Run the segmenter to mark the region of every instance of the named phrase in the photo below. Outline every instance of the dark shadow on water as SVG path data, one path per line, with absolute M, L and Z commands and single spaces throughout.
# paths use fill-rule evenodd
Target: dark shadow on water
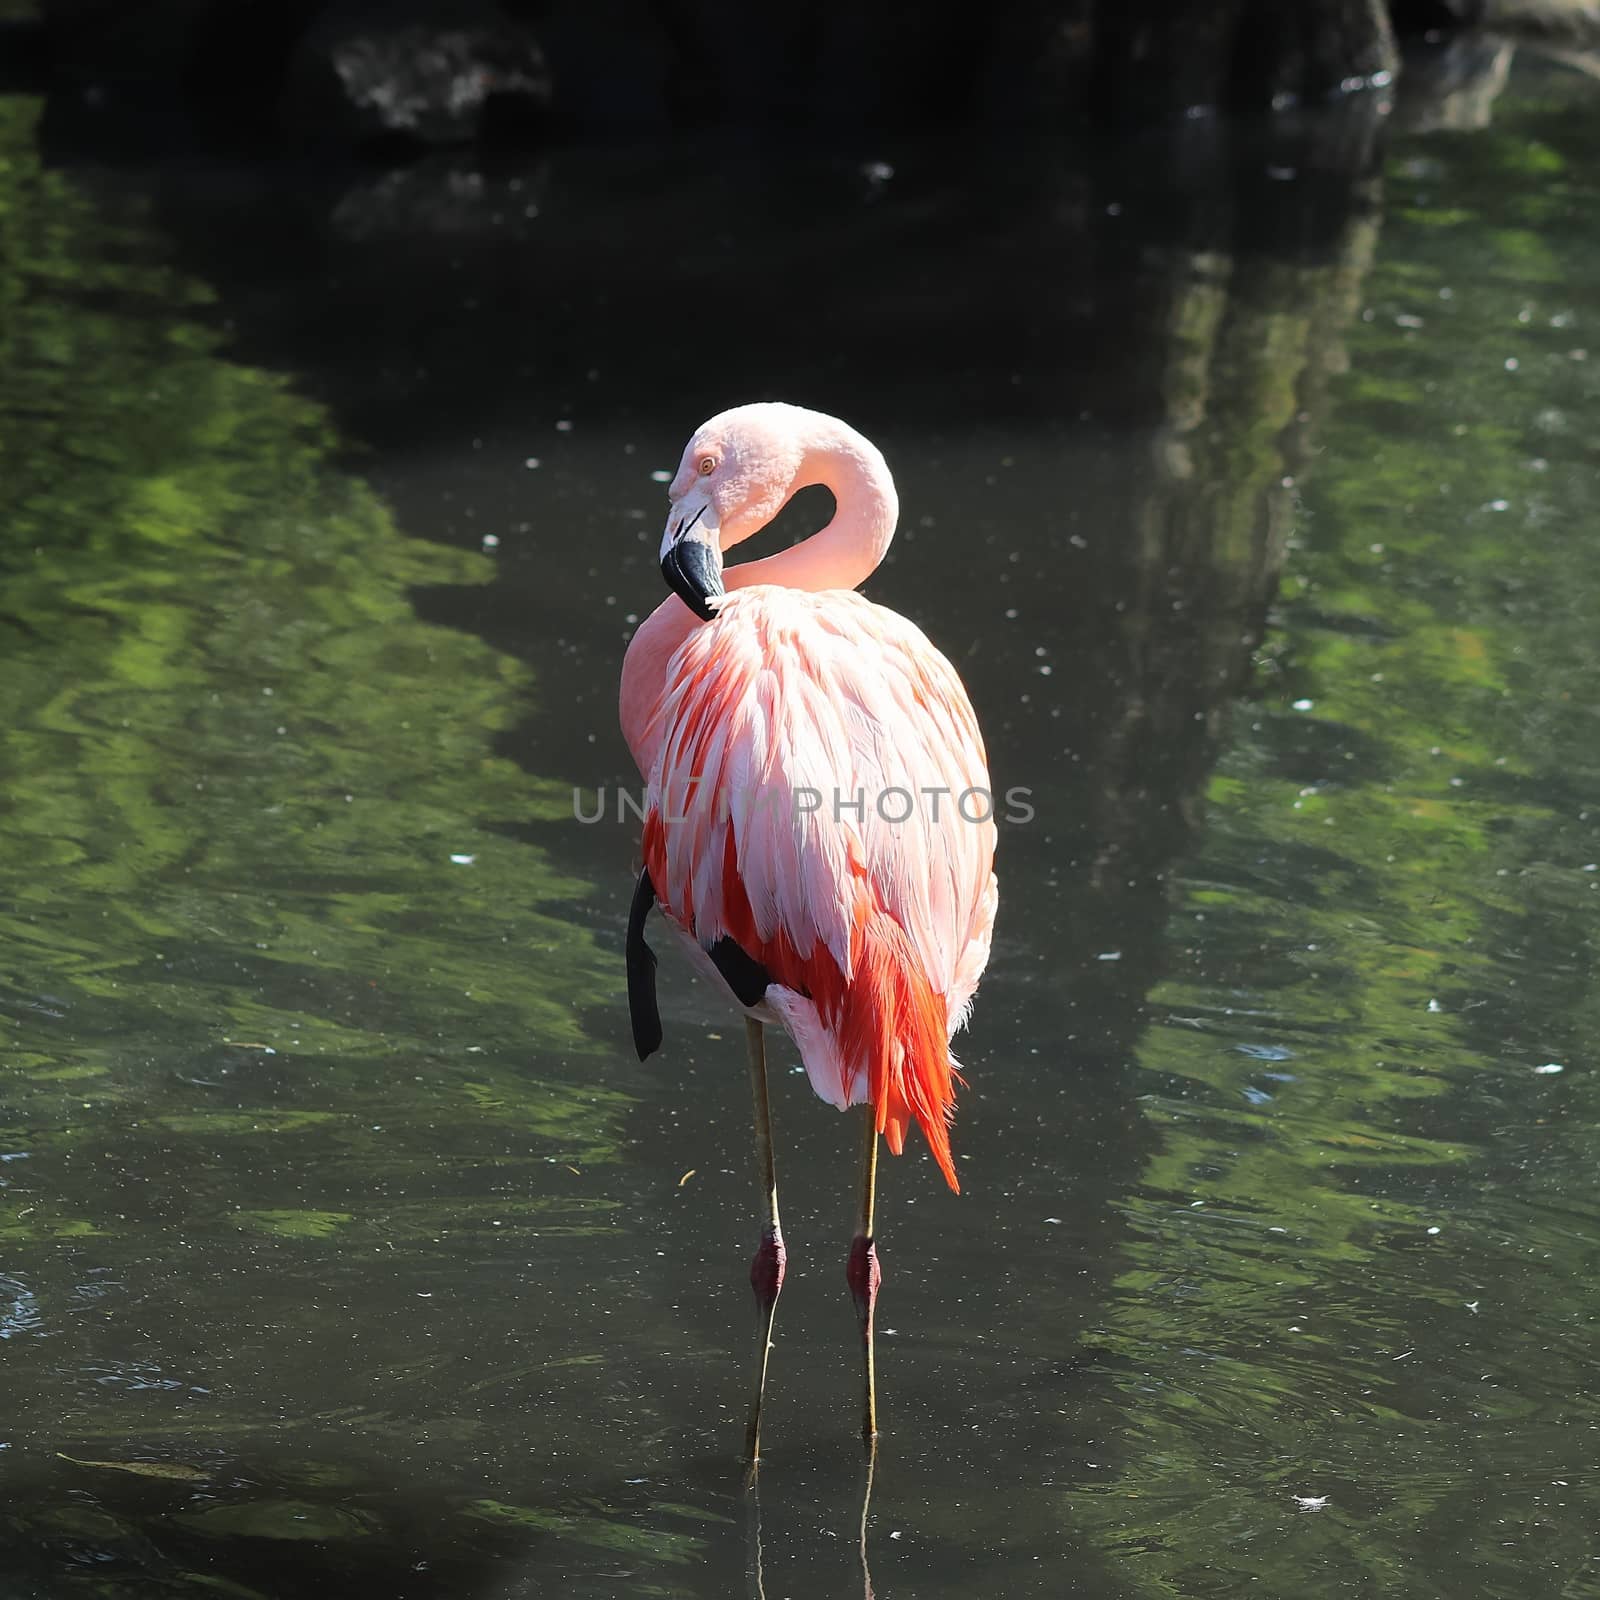
M 461 1482 L 400 1478 L 381 1461 L 350 1458 L 339 1463 L 210 1459 L 205 1466 L 122 1457 L 110 1462 L 78 1457 L 42 1463 L 36 1475 L 20 1462 L 7 1469 L 6 1593 L 55 1593 L 74 1578 L 93 1594 L 234 1595 L 290 1600 L 332 1593 L 411 1600 L 450 1596 L 517 1597 L 548 1593 L 553 1574 L 574 1594 L 711 1592 L 690 1571 L 718 1574 L 735 1588 L 736 1551 L 718 1552 L 718 1535 L 740 1515 L 736 1483 L 716 1469 L 697 1477 L 691 1466 L 672 1490 L 699 1509 L 662 1517 L 660 1489 L 553 1481 L 537 1474 L 498 1475 L 492 1493 L 476 1492 Z

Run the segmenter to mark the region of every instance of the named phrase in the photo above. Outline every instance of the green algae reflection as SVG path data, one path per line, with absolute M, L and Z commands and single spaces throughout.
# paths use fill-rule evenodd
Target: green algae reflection
M 511 830 L 558 807 L 567 792 L 494 753 L 494 742 L 538 701 L 526 670 L 473 637 L 420 621 L 407 598 L 413 586 L 484 583 L 487 560 L 401 535 L 376 497 L 337 463 L 325 417 L 282 378 L 227 361 L 206 318 L 207 292 L 166 265 L 160 240 L 130 208 L 98 209 L 32 154 L 33 103 L 0 99 L 0 583 L 0 1062 L 0 1228 L 9 1266 L 58 1317 L 131 1250 L 174 1314 L 232 1316 L 216 1288 L 217 1260 L 264 1260 L 284 1291 L 294 1325 L 314 1330 L 318 1287 L 378 1250 L 395 1263 L 495 1229 L 568 1236 L 598 1225 L 606 1203 L 578 1192 L 542 1193 L 546 1173 L 616 1161 L 629 1094 L 606 1083 L 604 1054 L 582 1032 L 578 1008 L 612 995 L 611 963 L 558 909 L 584 890 Z M 149 1312 L 100 1368 L 91 1316 L 68 1341 L 86 1367 L 74 1378 L 60 1343 L 33 1396 L 43 1425 L 73 1438 L 172 1427 L 171 1396 L 213 1387 L 136 1369 Z M 203 1435 L 208 1400 L 182 1422 Z
M 1600 737 L 1600 570 L 1594 561 L 1594 366 L 1597 137 L 1593 117 L 1554 115 L 1533 100 L 1472 141 L 1408 139 L 1389 162 L 1389 213 L 1288 564 L 1278 617 L 1209 797 L 1208 831 L 1169 928 L 1177 969 L 1154 995 L 1161 1020 L 1141 1045 L 1145 1109 L 1162 1142 L 1127 1201 L 1127 1264 L 1094 1338 L 1110 1396 L 1104 1447 L 1120 1469 L 1073 1492 L 1068 1516 L 1117 1560 L 1133 1594 L 1156 1596 L 1359 1591 L 1420 1598 L 1440 1592 L 1427 1549 L 1480 1576 L 1475 1593 L 1591 1593 L 1599 1493 L 1581 1465 L 1600 1418 L 1586 1369 L 1596 1316 L 1592 1130 L 1600 1120 L 1592 1063 L 1600 1029 Z M 1418 189 L 1453 197 L 1441 212 Z

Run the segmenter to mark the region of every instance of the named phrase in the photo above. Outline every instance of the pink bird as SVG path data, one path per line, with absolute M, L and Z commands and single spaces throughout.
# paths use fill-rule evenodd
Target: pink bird
M 993 808 L 981 731 L 957 671 L 911 622 L 853 592 L 881 563 L 896 528 L 898 498 L 882 453 L 860 434 L 831 415 L 765 402 L 724 411 L 694 432 L 668 491 L 672 508 L 661 546 L 661 570 L 674 591 L 639 628 L 627 651 L 619 694 L 622 730 L 647 787 L 641 872 L 628 931 L 628 977 L 634 1039 L 642 1060 L 662 1042 L 644 920 L 658 902 L 695 966 L 745 1014 L 765 1224 L 751 1273 L 758 1311 L 756 1379 L 745 1443 L 755 1463 L 773 1318 L 785 1270 L 768 1107 L 763 1024 L 780 1025 L 793 1038 L 815 1093 L 839 1109 L 865 1104 L 859 1225 L 846 1268 L 864 1347 L 864 1437 L 877 1437 L 873 1321 L 880 1272 L 874 1234 L 877 1136 L 898 1155 L 915 1121 L 952 1190 L 959 1188 L 948 1137 L 958 1068 L 949 1051 L 988 959 L 997 901 Z M 830 488 L 837 510 L 826 527 L 793 548 L 723 571 L 723 552 L 760 531 L 803 486 Z

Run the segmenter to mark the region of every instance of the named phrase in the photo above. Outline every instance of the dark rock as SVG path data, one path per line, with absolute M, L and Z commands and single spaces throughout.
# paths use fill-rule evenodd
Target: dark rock
M 1521 36 L 1542 36 L 1590 47 L 1600 38 L 1600 0 L 1483 0 L 1482 20 L 1485 26 Z
M 150 115 L 197 111 L 219 130 L 290 131 L 313 142 L 417 149 L 474 142 L 551 121 L 578 134 L 707 126 L 725 129 L 801 128 L 822 137 L 869 131 L 1073 128 L 1162 124 L 1207 111 L 1310 105 L 1383 79 L 1397 64 L 1385 0 L 1006 0 L 981 15 L 902 0 L 819 0 L 797 7 L 752 6 L 745 0 L 340 0 L 39 0 L 45 29 L 70 91 L 145 107 Z M 1413 0 L 1454 16 L 1489 0 Z M 1563 0 L 1520 0 L 1551 7 Z
M 798 8 L 752 7 L 740 0 L 680 0 L 654 6 L 641 0 L 549 0 L 538 21 L 555 76 L 557 116 L 576 127 L 635 124 L 666 114 L 679 125 L 784 126 L 823 130 L 1128 126 L 1173 120 L 1194 108 L 1259 109 L 1287 101 L 1310 104 L 1394 70 L 1398 62 L 1383 0 L 1110 0 L 1013 0 L 989 8 L 978 23 L 967 9 L 927 7 L 910 0 L 823 0 Z
M 1466 131 L 1490 126 L 1494 104 L 1506 83 L 1516 46 L 1498 35 L 1471 32 L 1451 36 L 1436 44 L 1412 43 L 1407 49 L 1395 112 L 1397 124 L 1408 131 L 1423 132 L 1439 130 Z
M 1245 111 L 1313 104 L 1353 90 L 1385 84 L 1398 67 L 1398 53 L 1382 0 L 1324 0 L 1321 4 L 1284 5 L 1272 0 L 1222 0 L 1200 7 L 1181 0 L 1128 0 L 1100 11 L 1092 42 L 1094 112 L 1097 121 L 1120 123 L 1161 120 L 1213 110 Z
M 549 101 L 550 79 L 540 47 L 528 29 L 495 6 L 455 0 L 416 0 L 408 5 L 337 4 L 322 10 L 300 41 L 290 62 L 281 108 L 281 122 L 294 136 L 358 145 L 431 146 L 468 143 L 513 124 L 536 127 Z
M 1600 0 L 1388 0 L 1396 31 L 1404 36 L 1449 35 L 1480 27 L 1518 37 L 1548 37 L 1589 46 L 1600 37 Z
M 1477 26 L 1485 20 L 1486 0 L 1389 0 L 1389 10 L 1396 33 L 1404 37 L 1415 37 L 1433 33 L 1452 32 Z

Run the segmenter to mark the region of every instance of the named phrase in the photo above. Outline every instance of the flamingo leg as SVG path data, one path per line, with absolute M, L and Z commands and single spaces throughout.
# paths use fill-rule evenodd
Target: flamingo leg
M 873 1452 L 878 1434 L 875 1385 L 874 1312 L 881 1274 L 874 1233 L 878 1133 L 875 1108 L 869 1104 L 864 1108 L 859 1219 L 847 1266 L 847 1279 L 858 1318 L 862 1342 L 864 1386 L 863 1438 L 869 1452 Z
M 762 1023 L 746 1018 L 746 1032 L 753 1097 L 758 1172 L 764 1217 L 760 1244 L 751 1266 L 751 1282 L 757 1305 L 757 1339 L 755 1384 L 746 1432 L 746 1457 L 753 1469 L 759 1461 L 761 1420 L 775 1309 L 785 1273 L 786 1252 L 780 1228 Z

